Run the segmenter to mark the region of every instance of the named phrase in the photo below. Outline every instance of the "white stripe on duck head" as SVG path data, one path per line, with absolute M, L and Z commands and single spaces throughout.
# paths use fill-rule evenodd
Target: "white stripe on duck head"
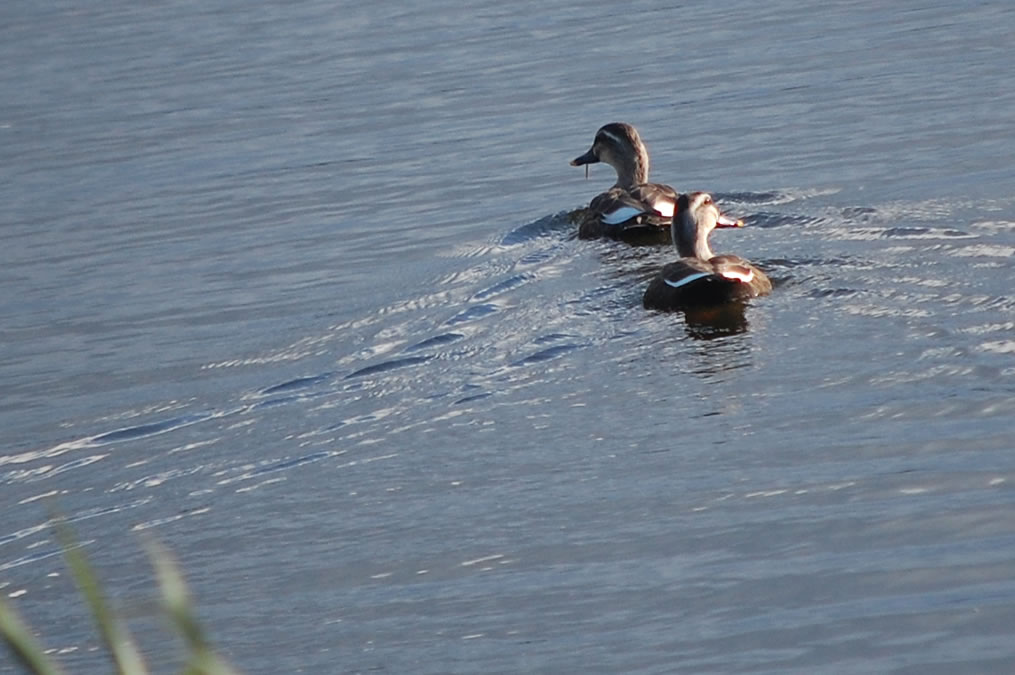
M 649 170 L 649 158 L 647 149 L 638 132 L 632 125 L 621 122 L 614 122 L 605 125 L 597 131 L 591 148 L 584 154 L 571 161 L 571 166 L 579 166 L 602 162 L 612 166 L 617 174 L 616 187 L 626 188 L 648 182 Z

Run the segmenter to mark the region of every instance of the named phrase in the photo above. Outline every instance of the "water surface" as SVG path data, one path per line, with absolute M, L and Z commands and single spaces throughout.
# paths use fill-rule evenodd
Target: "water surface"
M 1015 251 L 1011 45 L 1015 12 L 1002 4 L 900 3 L 881 9 L 844 1 L 802 11 L 795 3 L 554 4 L 539 10 L 502 4 L 405 3 L 389 7 L 310 2 L 258 8 L 225 1 L 157 6 L 4 5 L 0 16 L 0 109 L 0 224 L 3 240 L 0 375 L 0 586 L 74 673 L 106 667 L 46 523 L 51 504 L 67 515 L 158 672 L 171 672 L 180 658 L 152 604 L 151 573 L 140 544 L 151 533 L 178 554 L 216 644 L 244 672 L 686 672 L 915 673 L 1008 672 L 1015 660 L 1014 508 L 1015 304 L 1010 289 Z M 712 248 L 748 256 L 776 280 L 775 292 L 721 325 L 641 309 L 641 291 L 672 250 L 576 240 L 566 215 L 612 181 L 602 165 L 585 174 L 566 165 L 612 119 L 635 123 L 652 151 L 653 177 L 683 190 L 707 189 L 748 228 L 715 233 Z

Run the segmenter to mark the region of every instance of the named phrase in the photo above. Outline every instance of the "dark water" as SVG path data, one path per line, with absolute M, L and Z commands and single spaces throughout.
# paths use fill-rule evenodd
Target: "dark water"
M 1015 257 L 1015 76 L 1010 63 L 1015 13 L 1006 3 L 823 3 L 751 3 L 510 5 L 289 3 L 267 7 L 224 1 L 198 3 L 5 3 L 0 10 L 0 284 L 0 509 L 0 586 L 73 673 L 107 668 L 46 522 L 51 506 L 66 513 L 158 672 L 172 672 L 179 655 L 150 601 L 153 594 L 142 542 L 151 533 L 178 554 L 216 644 L 244 672 L 580 672 L 1009 673 L 1015 663 L 1015 299 L 1010 291 Z M 653 154 L 653 176 L 680 189 L 707 189 L 750 227 L 713 236 L 713 248 L 751 257 L 777 281 L 776 291 L 721 326 L 640 308 L 645 281 L 674 254 L 667 249 L 573 240 L 566 215 L 611 181 L 608 169 L 593 166 L 589 180 L 567 165 L 611 119 L 638 125 Z

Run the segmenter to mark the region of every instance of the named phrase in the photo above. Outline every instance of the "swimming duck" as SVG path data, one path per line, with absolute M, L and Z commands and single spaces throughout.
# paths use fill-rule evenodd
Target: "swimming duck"
M 648 152 L 637 130 L 627 123 L 614 122 L 601 127 L 597 132 L 592 146 L 587 152 L 571 161 L 571 166 L 581 166 L 601 162 L 607 163 L 615 169 L 618 178 L 614 186 L 594 198 L 579 221 L 579 237 L 586 239 L 604 237 L 625 238 L 638 237 L 659 233 L 665 236 L 673 215 L 674 206 L 678 195 L 671 186 L 648 182 L 649 166 Z
M 679 196 L 671 228 L 671 236 L 681 260 L 665 265 L 659 275 L 651 281 L 643 297 L 644 307 L 651 309 L 678 309 L 723 303 L 735 300 L 766 295 L 772 291 L 772 284 L 764 273 L 745 259 L 735 255 L 714 255 L 709 246 L 708 237 L 714 228 L 743 227 L 744 223 L 721 214 L 710 195 L 703 191 Z

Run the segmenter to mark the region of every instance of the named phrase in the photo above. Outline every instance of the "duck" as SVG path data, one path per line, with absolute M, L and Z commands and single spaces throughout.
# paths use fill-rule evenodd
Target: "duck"
M 664 266 L 660 272 L 649 284 L 643 296 L 643 304 L 648 309 L 668 310 L 698 308 L 767 295 L 772 291 L 772 283 L 763 271 L 742 257 L 730 254 L 714 255 L 707 240 L 714 228 L 738 228 L 744 226 L 744 221 L 723 215 L 708 192 L 695 192 L 680 195 L 677 201 L 671 227 L 671 237 L 680 259 Z
M 596 196 L 580 216 L 578 236 L 583 239 L 607 237 L 622 239 L 640 238 L 656 235 L 667 238 L 678 193 L 668 185 L 648 182 L 649 158 L 647 149 L 635 127 L 624 122 L 613 122 L 603 126 L 597 131 L 592 145 L 588 151 L 570 162 L 573 167 L 603 162 L 613 167 L 617 175 L 616 183 L 608 190 Z

